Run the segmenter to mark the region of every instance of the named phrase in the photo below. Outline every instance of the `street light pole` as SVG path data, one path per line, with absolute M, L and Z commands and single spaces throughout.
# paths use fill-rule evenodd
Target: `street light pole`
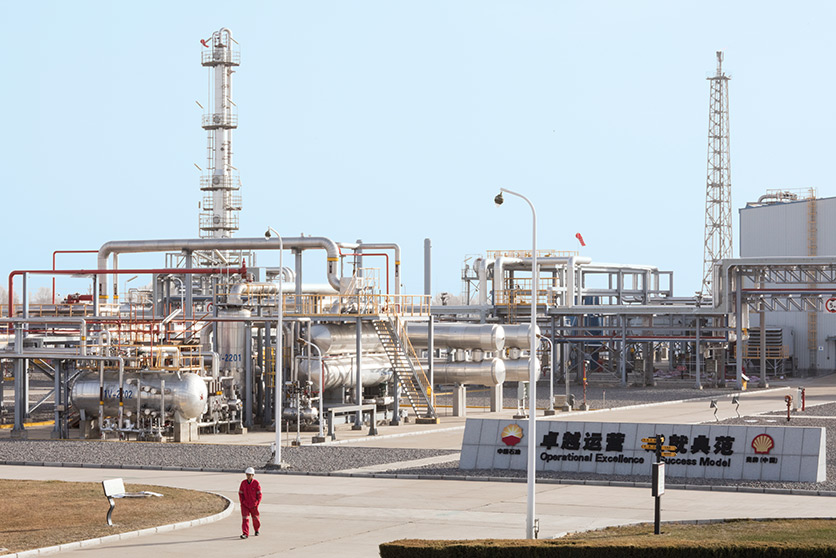
M 526 538 L 535 539 L 535 484 L 536 448 L 535 444 L 536 428 L 536 343 L 537 339 L 536 330 L 539 273 L 537 261 L 537 239 L 536 210 L 531 201 L 523 195 L 505 188 L 500 188 L 500 194 L 495 197 L 495 203 L 500 206 L 504 201 L 502 193 L 507 193 L 521 198 L 530 206 L 532 213 L 532 278 L 531 301 L 530 340 L 529 387 L 529 411 L 527 467 L 527 501 L 526 524 Z
M 269 239 L 271 233 L 277 236 L 279 243 L 279 293 L 276 341 L 275 368 L 275 400 L 274 404 L 275 414 L 275 442 L 274 465 L 281 467 L 283 464 L 281 457 L 281 431 L 282 403 L 282 390 L 283 378 L 282 379 L 283 336 L 283 240 L 280 234 L 270 226 L 264 236 Z

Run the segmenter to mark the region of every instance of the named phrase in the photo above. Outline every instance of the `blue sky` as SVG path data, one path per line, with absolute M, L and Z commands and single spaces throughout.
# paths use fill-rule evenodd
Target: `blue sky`
M 5 110 L 0 146 L 5 201 L 2 284 L 11 270 L 50 268 L 52 250 L 96 249 L 108 240 L 198 237 L 199 165 L 205 166 L 205 137 L 196 100 L 206 100 L 207 70 L 200 66 L 200 40 L 226 25 L 241 45 L 242 62 L 234 82 L 234 99 L 240 109 L 234 160 L 243 181 L 240 236 L 261 236 L 269 224 L 286 236 L 326 236 L 338 241 L 397 242 L 402 246 L 405 291 L 423 292 L 423 238 L 433 239 L 433 291 L 459 293 L 463 258 L 492 249 L 524 249 L 530 247 L 530 209 L 521 200 L 510 199 L 498 210 L 492 200 L 500 186 L 523 192 L 537 206 L 541 249 L 579 250 L 574 234 L 581 231 L 588 245 L 580 251 L 598 262 L 649 264 L 675 272 L 675 293 L 686 296 L 699 289 L 702 268 L 709 88 L 705 79 L 715 71 L 715 50 L 723 50 L 730 83 L 732 193 L 737 253 L 737 210 L 771 188 L 816 188 L 820 197 L 833 196 L 830 163 L 834 149 L 834 4 L 827 2 L 630 2 L 388 1 L 250 2 L 0 2 L 8 48 L 0 99 Z M 306 256 L 306 280 L 323 282 L 324 254 Z M 120 266 L 163 265 L 162 257 L 125 256 Z M 65 256 L 58 267 L 95 267 L 95 257 Z M 58 292 L 87 289 L 64 279 Z M 275 265 L 273 254 L 261 254 L 259 265 Z M 32 279 L 34 288 L 49 281 Z

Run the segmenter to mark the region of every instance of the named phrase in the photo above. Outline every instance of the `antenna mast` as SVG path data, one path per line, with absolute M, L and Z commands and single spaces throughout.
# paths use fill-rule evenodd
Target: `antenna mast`
M 710 95 L 707 174 L 703 278 L 701 289 L 702 296 L 711 296 L 713 292 L 713 266 L 724 258 L 732 258 L 733 251 L 729 141 L 728 82 L 731 76 L 726 76 L 722 71 L 723 51 L 717 51 L 717 68 L 715 76 L 707 78 L 710 83 Z

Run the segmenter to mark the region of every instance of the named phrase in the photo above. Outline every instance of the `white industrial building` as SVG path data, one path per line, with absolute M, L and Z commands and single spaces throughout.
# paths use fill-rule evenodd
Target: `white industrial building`
M 817 199 L 811 189 L 803 194 L 784 191 L 772 191 L 740 210 L 740 258 L 777 257 L 836 256 L 836 197 Z M 779 346 L 786 366 L 801 373 L 836 370 L 836 315 L 825 311 L 768 311 L 764 312 L 768 339 L 766 343 L 768 355 L 771 344 L 776 352 Z M 759 313 L 753 311 L 750 316 L 750 333 L 748 357 L 754 359 L 757 355 L 760 321 Z M 800 290 L 817 288 L 813 282 L 799 285 Z M 819 295 L 828 298 L 827 293 Z

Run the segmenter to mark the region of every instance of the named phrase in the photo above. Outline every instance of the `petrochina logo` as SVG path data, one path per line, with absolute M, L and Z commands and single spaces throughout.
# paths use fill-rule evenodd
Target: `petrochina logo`
M 501 440 L 508 446 L 514 446 L 518 444 L 521 440 L 523 436 L 523 431 L 518 425 L 514 424 L 510 424 L 504 428 L 501 434 Z
M 756 454 L 768 454 L 774 446 L 774 441 L 772 437 L 766 434 L 761 434 L 754 438 L 751 445 L 754 450 Z

